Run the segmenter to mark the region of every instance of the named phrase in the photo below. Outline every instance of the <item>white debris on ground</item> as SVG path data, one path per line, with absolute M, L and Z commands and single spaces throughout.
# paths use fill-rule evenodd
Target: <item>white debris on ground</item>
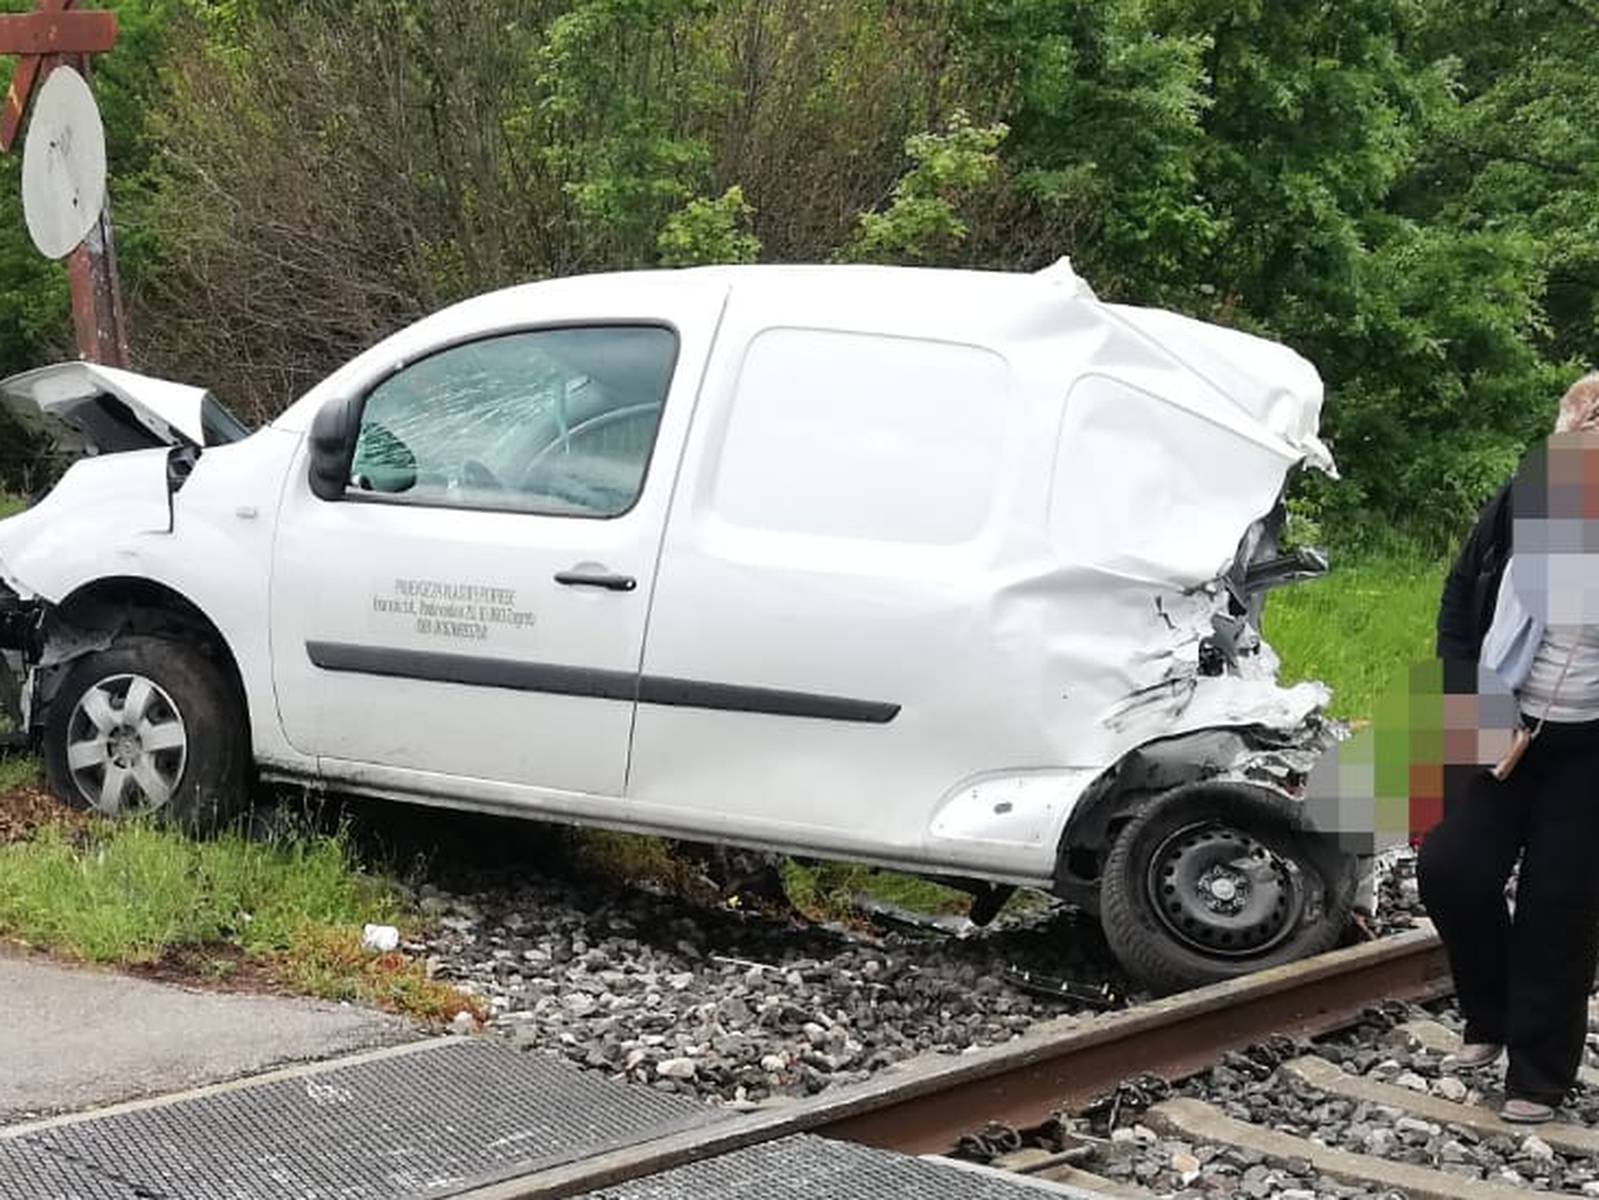
M 400 934 L 397 926 L 367 923 L 363 928 L 362 941 L 363 949 L 373 953 L 387 953 L 396 950 L 400 943 Z

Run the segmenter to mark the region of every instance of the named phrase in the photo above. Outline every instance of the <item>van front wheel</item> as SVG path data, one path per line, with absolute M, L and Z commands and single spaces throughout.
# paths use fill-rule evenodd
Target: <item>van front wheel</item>
M 1112 848 L 1101 881 L 1102 922 L 1111 948 L 1128 973 L 1159 994 L 1217 982 L 1333 948 L 1349 920 L 1354 891 L 1354 861 L 1325 840 L 1291 827 L 1258 790 L 1240 784 L 1198 783 L 1174 789 L 1153 801 L 1122 829 Z
M 114 817 L 143 813 L 196 833 L 213 833 L 241 813 L 247 794 L 248 739 L 242 705 L 224 672 L 194 644 L 151 635 L 122 634 L 107 647 L 72 661 L 51 699 L 44 723 L 43 757 L 50 790 L 72 806 Z

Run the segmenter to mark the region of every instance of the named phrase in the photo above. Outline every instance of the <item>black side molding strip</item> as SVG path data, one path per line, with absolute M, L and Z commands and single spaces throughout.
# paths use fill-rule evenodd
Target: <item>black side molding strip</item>
M 628 672 L 434 652 L 323 642 L 306 642 L 309 661 L 324 670 L 641 703 L 875 724 L 888 724 L 899 714 L 901 705 L 769 688 L 706 682 L 651 675 L 636 676 Z

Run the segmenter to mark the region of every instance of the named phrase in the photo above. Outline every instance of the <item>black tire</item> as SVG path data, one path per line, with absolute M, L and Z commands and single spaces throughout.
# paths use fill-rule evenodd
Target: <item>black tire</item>
M 1101 880 L 1101 921 L 1110 947 L 1125 969 L 1140 983 L 1161 995 L 1229 979 L 1334 948 L 1350 920 L 1355 888 L 1355 861 L 1327 839 L 1293 828 L 1283 807 L 1292 802 L 1246 785 L 1202 782 L 1179 787 L 1154 799 L 1121 829 L 1112 847 Z M 1214 880 L 1199 888 L 1186 876 L 1208 860 L 1215 859 L 1210 868 L 1228 879 L 1226 902 L 1239 904 L 1238 912 L 1212 910 Z
M 126 676 L 142 677 L 157 686 L 182 724 L 186 744 L 167 799 L 157 807 L 131 805 L 129 811 L 138 811 L 197 835 L 211 834 L 236 822 L 247 809 L 250 751 L 244 705 L 226 671 L 195 642 L 149 634 L 121 634 L 105 649 L 72 660 L 51 697 L 44 719 L 42 750 L 47 783 L 54 794 L 69 806 L 86 810 L 94 807 L 68 765 L 69 730 L 87 692 L 108 680 Z M 131 793 L 143 800 L 143 793 L 136 788 Z

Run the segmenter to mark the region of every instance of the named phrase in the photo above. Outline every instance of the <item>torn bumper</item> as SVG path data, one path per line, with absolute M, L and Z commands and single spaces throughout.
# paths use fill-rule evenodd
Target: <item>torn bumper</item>
M 10 651 L 20 653 L 36 647 L 39 624 L 43 606 L 36 599 L 23 597 L 0 577 L 0 652 Z
M 38 601 L 23 598 L 0 579 L 0 748 L 25 744 L 28 739 L 30 712 L 28 681 L 31 677 L 30 663 L 35 655 L 43 608 Z

